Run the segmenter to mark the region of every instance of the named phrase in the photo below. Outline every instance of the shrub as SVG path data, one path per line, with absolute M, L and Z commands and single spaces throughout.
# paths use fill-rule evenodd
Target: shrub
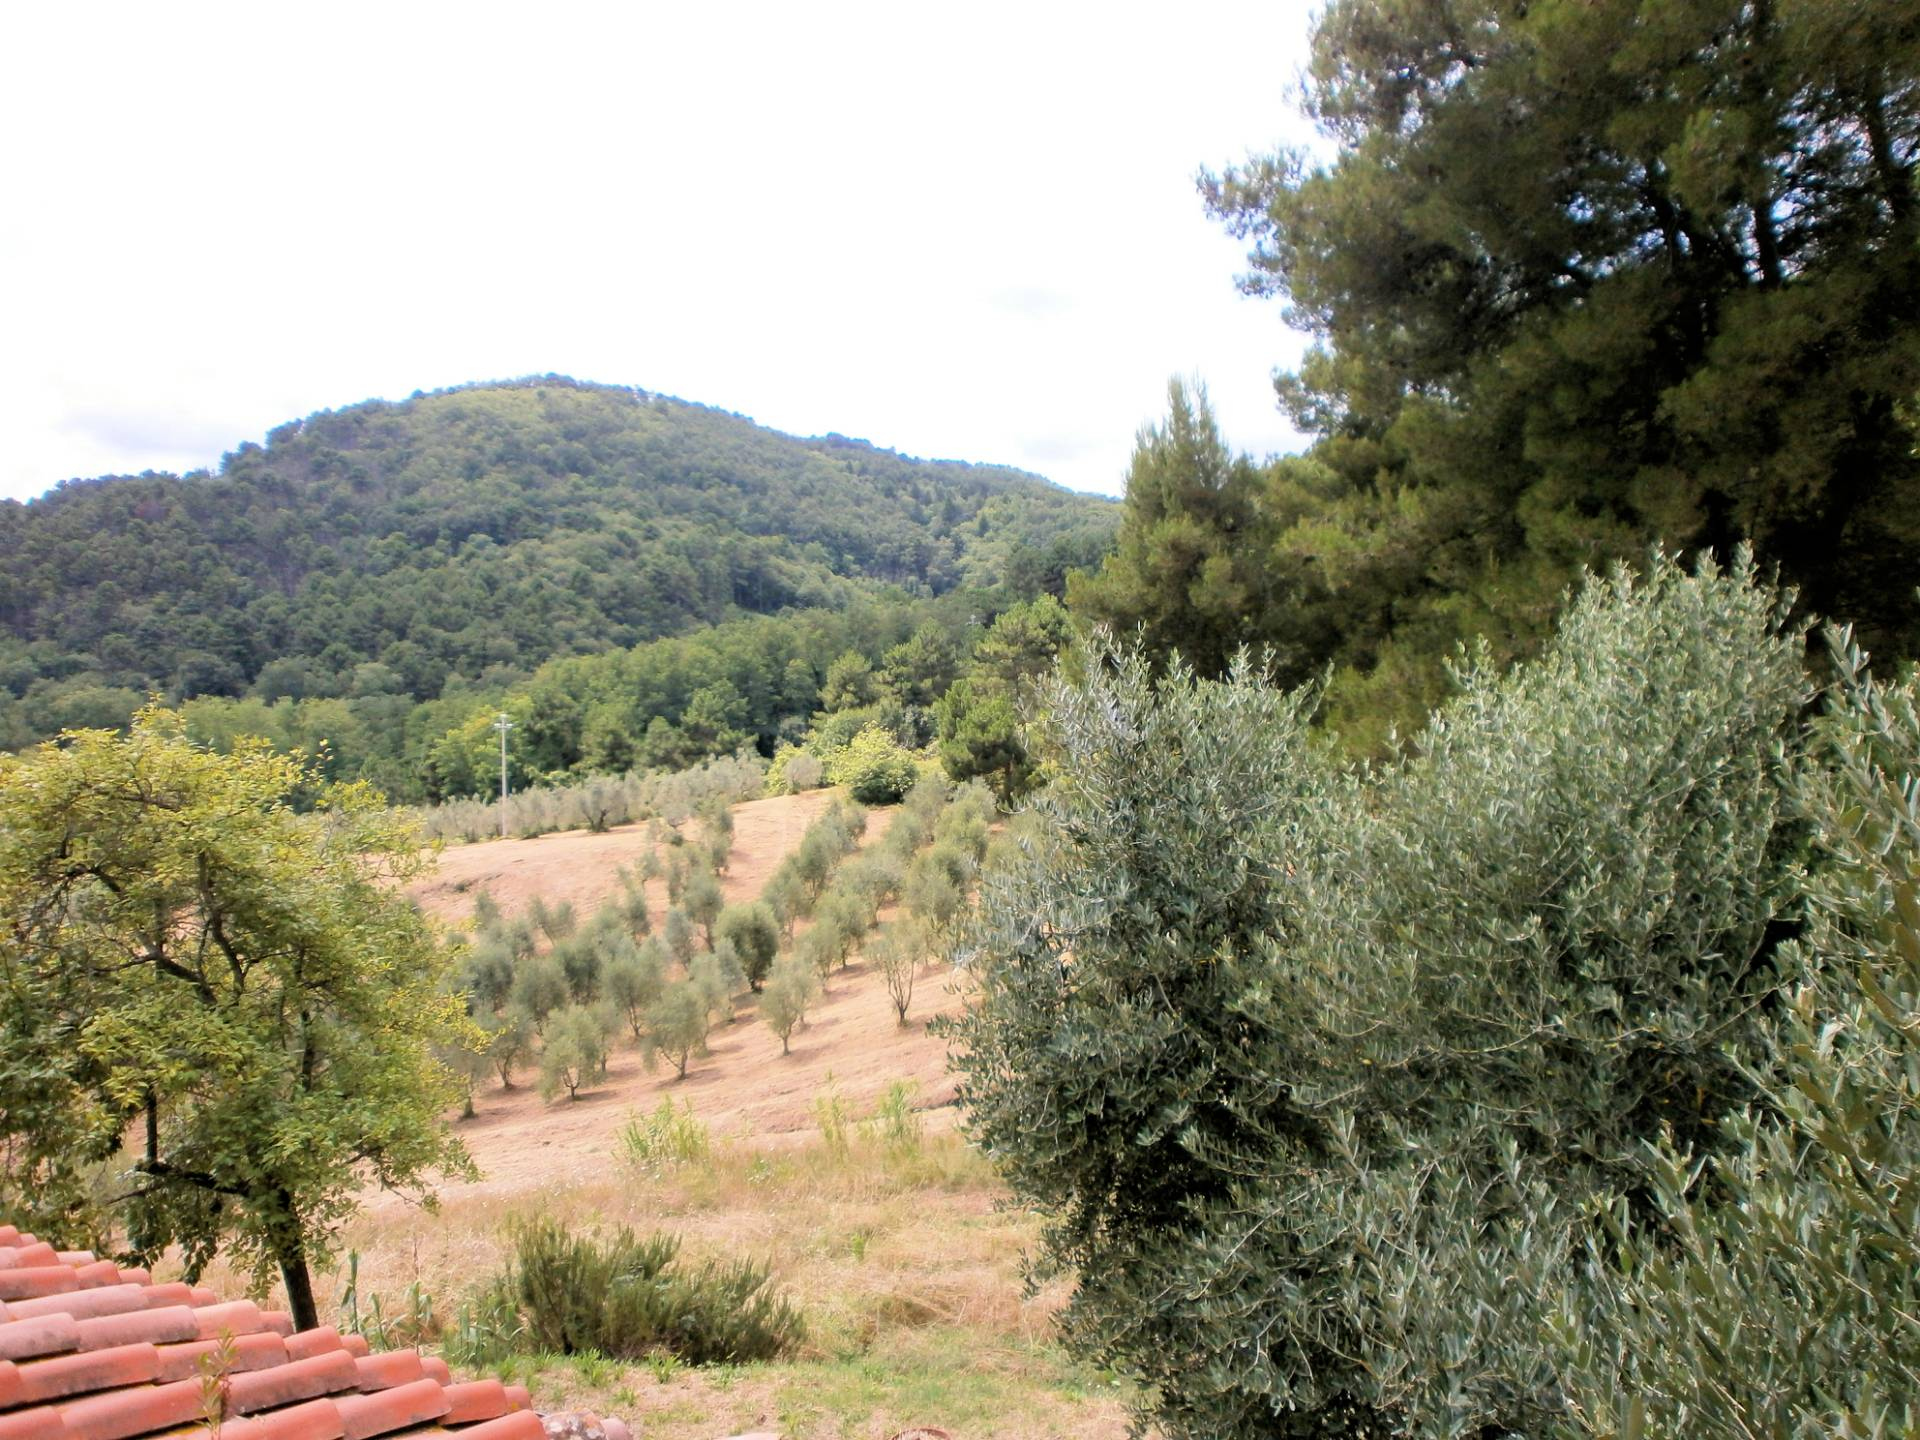
M 618 1133 L 619 1154 L 628 1163 L 649 1173 L 657 1173 L 682 1165 L 706 1160 L 711 1152 L 710 1132 L 706 1124 L 696 1116 L 690 1102 L 676 1108 L 671 1098 L 664 1098 L 650 1115 L 630 1115 Z
M 518 1224 L 513 1235 L 514 1255 L 505 1273 L 494 1281 L 479 1307 L 494 1314 L 493 1324 L 530 1353 L 595 1354 L 633 1361 L 664 1350 L 693 1365 L 768 1361 L 792 1350 L 805 1335 L 802 1318 L 789 1302 L 769 1289 L 769 1267 L 751 1260 L 707 1261 L 693 1268 L 678 1261 L 679 1241 L 663 1234 L 642 1239 L 625 1228 L 601 1240 L 578 1236 L 550 1218 Z
M 889 804 L 900 800 L 914 784 L 918 773 L 913 757 L 881 727 L 870 726 L 858 733 L 845 747 L 834 755 L 827 771 L 829 780 L 834 784 L 847 786 L 854 799 L 866 805 Z
M 1003 1165 L 1018 1198 L 1048 1213 L 1044 1258 L 1077 1276 L 1063 1319 L 1070 1346 L 1132 1376 L 1166 1436 L 1550 1434 L 1569 1414 L 1549 1323 L 1579 1303 L 1574 1263 L 1601 1212 L 1649 1224 L 1656 1138 L 1708 1156 L 1754 1092 L 1733 1056 L 1752 1044 L 1791 902 L 1790 769 L 1778 763 L 1804 696 L 1799 639 L 1749 568 L 1690 576 L 1657 555 L 1644 577 L 1590 582 L 1542 659 L 1502 676 L 1484 657 L 1460 669 L 1461 695 L 1434 718 L 1417 754 L 1368 777 L 1330 772 L 1303 727 L 1310 696 L 1278 694 L 1242 663 L 1225 682 L 1200 682 L 1176 666 L 1157 681 L 1139 655 L 1096 649 L 1080 685 L 1053 684 L 1047 738 L 1056 779 L 1034 804 L 1040 828 L 985 881 L 970 946 L 981 1003 L 953 1026 L 969 1130 Z
M 1754 1103 L 1722 1122 L 1722 1142 L 1713 1154 L 1662 1135 L 1646 1152 L 1657 1227 L 1638 1225 L 1626 1200 L 1613 1201 L 1606 1234 L 1592 1244 L 1582 1286 L 1552 1320 L 1555 1359 L 1572 1417 L 1589 1433 L 1724 1437 L 1906 1434 L 1919 1422 L 1920 1256 L 1913 1177 L 1920 1172 L 1920 812 L 1920 703 L 1911 680 L 1885 687 L 1866 677 L 1863 658 L 1836 635 L 1841 672 L 1793 801 L 1812 834 L 1808 929 L 1780 954 L 1781 1002 L 1766 1014 L 1761 1038 L 1744 1057 Z

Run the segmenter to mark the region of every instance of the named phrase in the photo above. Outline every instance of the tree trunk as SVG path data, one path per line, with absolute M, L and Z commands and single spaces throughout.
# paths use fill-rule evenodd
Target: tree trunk
M 300 1252 L 291 1258 L 282 1258 L 281 1271 L 296 1332 L 316 1329 L 319 1323 L 309 1270 L 304 1254 Z
M 276 1244 L 276 1254 L 296 1332 L 317 1328 L 319 1323 L 305 1248 L 297 1223 L 290 1217 L 285 1235 Z

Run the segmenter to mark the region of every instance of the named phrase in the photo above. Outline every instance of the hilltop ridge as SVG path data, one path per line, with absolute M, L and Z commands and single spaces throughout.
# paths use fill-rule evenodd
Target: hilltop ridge
M 1117 523 L 1117 506 L 1009 467 L 916 459 L 836 434 L 802 440 L 726 411 L 640 390 L 545 376 L 362 403 L 292 421 L 228 454 L 217 471 L 71 481 L 33 502 L 0 504 L 0 685 L 63 721 L 59 699 L 97 689 L 191 695 L 301 696 L 388 693 L 420 699 L 559 656 L 623 647 L 749 614 L 845 604 L 889 587 L 920 596 L 1004 581 L 1011 569 L 1058 569 L 1095 560 Z

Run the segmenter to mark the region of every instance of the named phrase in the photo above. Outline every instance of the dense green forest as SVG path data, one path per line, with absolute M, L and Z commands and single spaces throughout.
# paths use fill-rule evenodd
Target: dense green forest
M 1241 642 L 1272 646 L 1289 682 L 1339 666 L 1326 703 L 1331 723 L 1361 750 L 1379 750 L 1390 725 L 1410 735 L 1447 692 L 1445 662 L 1459 642 L 1483 636 L 1502 660 L 1538 651 L 1578 570 L 1641 557 L 1652 540 L 1727 560 L 1744 539 L 1814 613 L 1852 620 L 1876 655 L 1913 654 L 1920 645 L 1920 472 L 1912 414 L 1920 386 L 1920 208 L 1913 191 L 1920 132 L 1920 22 L 1911 3 L 1415 5 L 1339 0 L 1318 20 L 1304 98 L 1327 148 L 1267 153 L 1201 178 L 1206 203 L 1251 248 L 1245 290 L 1284 301 L 1284 319 L 1313 342 L 1302 363 L 1278 377 L 1279 400 L 1313 442 L 1306 454 L 1260 465 L 1231 454 L 1196 395 L 1177 395 L 1168 421 L 1142 439 L 1118 559 L 1076 594 L 1076 610 L 1181 649 L 1208 674 Z
M 0 682 L 7 694 L 5 737 L 13 745 L 75 723 L 119 723 L 143 695 L 434 699 L 444 693 L 510 687 L 551 657 L 605 652 L 749 615 L 844 606 L 888 589 L 912 598 L 1011 584 L 1019 594 L 1059 587 L 1066 567 L 1095 563 L 1111 535 L 1115 507 L 1008 468 L 915 460 L 837 435 L 802 441 L 764 429 L 737 415 L 648 393 L 548 377 L 359 405 L 293 422 L 228 456 L 217 474 L 150 475 L 68 483 L 42 499 L 0 507 Z

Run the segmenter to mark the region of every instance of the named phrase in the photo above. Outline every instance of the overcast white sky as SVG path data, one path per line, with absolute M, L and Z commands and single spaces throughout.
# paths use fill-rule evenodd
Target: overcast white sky
M 1070 4 L 413 4 L 12 5 L 0 27 L 0 494 L 29 497 L 68 477 L 204 466 L 282 421 L 378 396 L 548 371 L 679 395 L 801 435 L 838 431 L 917 455 L 1019 464 L 1077 488 L 1119 491 L 1136 428 L 1160 415 L 1170 374 L 1202 376 L 1231 443 L 1261 455 L 1298 446 L 1273 404 L 1269 373 L 1300 351 L 1275 305 L 1236 294 L 1243 249 L 1203 215 L 1193 174 L 1305 135 L 1292 103 L 1310 15 L 1302 3 Z

